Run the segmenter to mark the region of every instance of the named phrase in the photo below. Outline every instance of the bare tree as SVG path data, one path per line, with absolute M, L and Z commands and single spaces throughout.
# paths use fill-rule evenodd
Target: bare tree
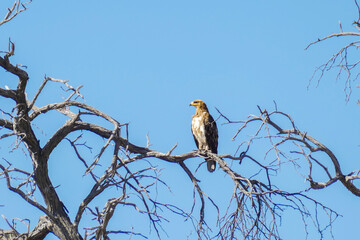
M 118 206 L 123 206 L 145 216 L 160 240 L 162 233 L 162 225 L 166 220 L 166 214 L 174 214 L 192 220 L 198 239 L 280 239 L 279 229 L 282 213 L 288 209 L 295 210 L 303 221 L 306 232 L 309 223 L 313 223 L 321 238 L 338 216 L 336 212 L 309 195 L 310 189 L 321 189 L 339 181 L 355 196 L 360 196 L 360 189 L 353 183 L 360 178 L 359 172 L 343 173 L 339 161 L 330 149 L 305 132 L 299 130 L 292 118 L 287 114 L 278 110 L 276 106 L 274 111 L 270 112 L 259 107 L 259 115 L 250 115 L 246 121 L 233 121 L 218 111 L 221 118 L 228 124 L 240 124 L 234 139 L 246 131 L 250 131 L 239 145 L 239 155 L 219 155 L 198 151 L 194 151 L 177 155 L 172 154 L 177 145 L 165 153 L 131 143 L 128 138 L 128 124 L 120 122 L 103 112 L 82 102 L 83 96 L 80 91 L 82 86 L 74 87 L 67 81 L 45 76 L 43 81 L 32 98 L 27 95 L 28 74 L 21 65 L 13 64 L 10 60 L 15 53 L 15 45 L 9 40 L 9 47 L 0 58 L 0 66 L 10 74 L 16 77 L 17 85 L 16 89 L 0 88 L 0 96 L 12 103 L 0 107 L 2 115 L 0 119 L 1 133 L 0 140 L 11 140 L 12 151 L 24 151 L 31 158 L 32 170 L 20 169 L 9 159 L 4 159 L 0 165 L 0 176 L 8 190 L 15 193 L 32 207 L 40 210 L 43 214 L 36 226 L 24 233 L 19 233 L 15 226 L 4 217 L 8 223 L 10 230 L 0 230 L 1 239 L 42 239 L 51 232 L 61 239 L 107 239 L 116 234 L 122 234 L 146 238 L 146 234 L 133 229 L 112 229 L 109 224 Z M 92 182 L 91 189 L 79 205 L 73 221 L 70 220 L 69 214 L 49 176 L 48 161 L 61 142 L 66 142 L 76 155 L 76 159 L 84 165 L 83 172 Z M 186 160 L 199 157 L 204 158 L 210 156 L 217 161 L 219 167 L 233 184 L 233 189 L 226 211 L 222 212 L 216 202 L 204 192 L 200 181 L 186 165 Z M 165 161 L 179 166 L 179 171 L 184 171 L 193 187 L 193 204 L 186 210 L 171 203 L 163 202 L 156 192 L 158 188 L 171 189 L 167 182 L 162 179 L 160 169 L 152 163 L 155 158 L 161 163 Z M 278 170 L 288 162 L 306 171 L 307 187 L 294 192 L 275 184 Z M 41 144 L 35 129 L 37 118 L 50 119 L 50 112 L 57 112 L 68 119 L 47 139 L 45 144 Z M 60 102 L 36 106 L 39 95 L 46 95 L 45 86 L 51 83 L 60 84 L 68 95 Z M 97 137 L 103 144 L 91 159 L 84 157 L 83 150 L 94 149 L 85 142 L 88 136 Z M 209 203 L 218 209 L 217 229 L 211 229 L 204 219 Z M 265 160 L 258 160 L 250 155 L 250 149 L 258 147 L 257 142 L 265 140 L 269 146 L 265 151 Z M 1 23 L 7 22 L 25 9 L 25 4 L 17 1 Z M 243 176 L 237 169 L 238 164 L 245 168 L 247 164 L 256 164 L 258 171 L 255 175 Z M 106 201 L 102 209 L 91 204 L 109 189 L 116 189 Z M 82 229 L 78 226 L 85 217 L 85 212 L 91 213 L 93 224 Z M 321 168 L 327 178 L 324 182 L 312 172 L 314 167 Z M 321 212 L 328 215 L 328 222 L 322 223 L 316 216 Z M 325 159 L 331 159 L 330 165 Z
M 346 37 L 349 38 L 349 41 L 329 58 L 326 63 L 323 64 L 316 68 L 313 75 L 310 80 L 310 81 L 317 76 L 317 82 L 319 83 L 322 78 L 327 71 L 335 69 L 337 70 L 336 80 L 340 79 L 344 76 L 345 80 L 344 93 L 345 91 L 346 100 L 348 101 L 352 92 L 352 82 L 356 81 L 359 76 L 358 70 L 357 68 L 360 62 L 356 55 L 356 51 L 360 46 L 360 42 L 358 39 L 360 36 L 360 7 L 357 1 L 358 0 L 354 0 L 358 14 L 357 20 L 354 20 L 352 24 L 355 30 L 356 31 L 343 31 L 342 23 L 339 20 L 339 32 L 328 35 L 310 43 L 305 49 L 306 50 L 312 46 L 319 43 L 335 38 L 342 38 Z

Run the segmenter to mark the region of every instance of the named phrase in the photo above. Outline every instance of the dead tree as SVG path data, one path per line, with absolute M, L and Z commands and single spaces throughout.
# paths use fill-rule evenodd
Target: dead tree
M 236 155 L 218 155 L 204 152 L 194 151 L 177 155 L 171 154 L 177 145 L 165 153 L 151 149 L 147 146 L 137 146 L 128 140 L 128 123 L 122 123 L 103 112 L 82 102 L 81 86 L 75 88 L 67 81 L 46 76 L 32 98 L 26 94 L 29 76 L 22 66 L 14 64 L 9 60 L 15 53 L 15 45 L 9 40 L 9 48 L 0 58 L 0 66 L 11 75 L 16 76 L 17 86 L 13 89 L 8 87 L 0 88 L 0 97 L 12 103 L 0 106 L 1 116 L 0 121 L 1 133 L 0 140 L 12 142 L 12 151 L 24 151 L 31 158 L 32 170 L 20 169 L 11 159 L 3 159 L 0 165 L 0 183 L 19 196 L 31 207 L 40 210 L 43 214 L 35 227 L 22 234 L 8 221 L 10 230 L 0 230 L 1 239 L 42 239 L 51 232 L 61 239 L 107 239 L 116 234 L 128 234 L 146 238 L 146 234 L 132 229 L 114 229 L 109 227 L 109 223 L 115 214 L 118 206 L 123 206 L 145 216 L 159 239 L 162 235 L 162 223 L 167 220 L 165 214 L 175 214 L 193 222 L 198 239 L 280 239 L 279 226 L 282 213 L 287 209 L 295 210 L 303 221 L 305 229 L 310 219 L 321 211 L 329 215 L 327 223 L 322 223 L 316 218 L 313 222 L 320 235 L 332 225 L 338 214 L 307 194 L 310 189 L 321 189 L 339 181 L 354 195 L 360 196 L 360 190 L 353 182 L 360 178 L 359 172 L 343 173 L 338 160 L 331 150 L 305 132 L 299 130 L 289 115 L 277 110 L 270 112 L 259 107 L 259 115 L 250 115 L 246 121 L 231 121 L 219 111 L 220 116 L 228 123 L 240 125 L 234 139 L 248 129 L 256 129 L 253 133 L 244 138 L 238 149 L 246 148 Z M 74 220 L 71 221 L 68 212 L 51 180 L 48 169 L 49 161 L 61 142 L 67 142 L 76 155 L 76 159 L 83 164 L 83 172 L 92 182 L 92 187 L 77 208 Z M 226 211 L 221 211 L 214 200 L 203 191 L 202 184 L 194 172 L 187 167 L 186 161 L 207 157 L 209 155 L 216 160 L 221 170 L 234 187 Z M 156 190 L 161 187 L 171 188 L 161 177 L 161 170 L 154 165 L 155 160 L 160 164 L 165 161 L 179 166 L 179 171 L 185 172 L 193 188 L 193 204 L 187 209 L 183 209 L 171 203 L 161 201 L 161 193 L 157 197 Z M 284 163 L 300 164 L 301 161 L 306 163 L 308 188 L 290 192 L 286 187 L 274 184 L 279 169 Z M 42 144 L 36 130 L 35 123 L 39 118 L 48 119 L 51 112 L 57 112 L 68 119 Z M 68 95 L 60 102 L 37 106 L 38 96 L 47 94 L 45 88 L 49 83 L 61 84 Z M 82 149 L 92 148 L 85 141 L 88 136 L 97 137 L 99 141 L 104 140 L 94 158 L 88 159 L 82 154 Z M 258 140 L 266 140 L 270 145 L 265 154 L 265 160 L 252 157 L 249 150 L 255 147 Z M 205 216 L 209 203 L 218 208 L 217 226 L 215 230 L 207 224 Z M 236 162 L 244 168 L 250 163 L 255 164 L 259 172 L 251 176 L 246 176 L 238 171 Z M 106 201 L 102 209 L 91 204 L 111 188 L 116 189 Z M 321 168 L 329 178 L 325 181 L 318 181 L 312 170 L 315 165 Z M 85 212 L 92 214 L 92 225 L 82 229 L 78 226 L 83 221 Z M 21 2 L 17 2 L 4 19 L 5 23 L 16 11 L 20 13 Z M 333 163 L 329 166 L 315 154 L 322 152 Z M 275 119 L 279 116 L 284 117 L 280 125 Z M 291 155 L 298 155 L 303 158 L 292 158 Z M 35 196 L 41 196 L 41 202 Z
M 339 32 L 330 34 L 330 35 L 320 38 L 315 41 L 311 42 L 305 49 L 306 50 L 312 46 L 331 39 L 338 38 L 346 38 L 350 40 L 329 58 L 325 63 L 317 67 L 314 72 L 310 80 L 309 85 L 312 79 L 317 78 L 317 85 L 323 77 L 326 72 L 332 70 L 336 69 L 337 72 L 336 77 L 336 81 L 344 77 L 345 81 L 344 89 L 346 101 L 349 101 L 350 96 L 352 92 L 352 83 L 358 79 L 359 75 L 358 66 L 360 62 L 356 54 L 357 54 L 356 50 L 360 47 L 360 40 L 358 40 L 360 36 L 360 7 L 357 0 L 354 1 L 358 14 L 357 20 L 354 20 L 352 24 L 355 30 L 356 31 L 343 31 L 342 23 L 339 20 Z

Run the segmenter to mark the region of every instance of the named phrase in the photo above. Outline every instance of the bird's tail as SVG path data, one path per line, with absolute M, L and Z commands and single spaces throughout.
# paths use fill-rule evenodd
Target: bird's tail
M 216 161 L 212 160 L 210 160 L 212 159 L 208 157 L 206 158 L 205 159 L 207 163 L 207 168 L 209 172 L 211 172 L 215 171 L 216 167 Z

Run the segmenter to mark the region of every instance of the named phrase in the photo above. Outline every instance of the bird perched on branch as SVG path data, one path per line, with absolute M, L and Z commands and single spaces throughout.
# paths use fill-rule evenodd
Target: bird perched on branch
M 195 115 L 193 115 L 191 124 L 191 128 L 192 132 L 197 148 L 201 151 L 208 151 L 217 154 L 218 140 L 218 131 L 216 123 L 213 118 L 210 114 L 206 105 L 202 100 L 195 100 L 189 105 L 196 107 L 196 111 Z M 213 172 L 216 167 L 216 161 L 211 159 L 209 156 L 204 159 L 207 161 L 207 167 L 209 172 Z

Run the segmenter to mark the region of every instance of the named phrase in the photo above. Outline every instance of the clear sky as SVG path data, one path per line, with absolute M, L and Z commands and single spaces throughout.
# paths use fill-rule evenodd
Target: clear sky
M 339 19 L 345 32 L 354 30 L 351 23 L 358 18 L 354 1 L 317 0 L 293 1 L 278 0 L 194 1 L 142 1 L 107 1 L 33 0 L 28 10 L 0 28 L 0 50 L 7 50 L 9 36 L 16 45 L 16 54 L 12 59 L 12 63 L 26 65 L 30 77 L 28 95 L 33 96 L 45 75 L 70 81 L 73 86 L 84 85 L 82 92 L 85 96 L 85 102 L 107 113 L 122 123 L 130 122 L 130 141 L 138 145 L 145 146 L 148 133 L 152 149 L 167 152 L 174 144 L 179 143 L 174 153 L 180 154 L 196 149 L 190 130 L 190 121 L 195 109 L 188 106 L 193 99 L 201 99 L 206 102 L 214 118 L 219 117 L 216 107 L 233 120 L 245 120 L 249 114 L 258 114 L 257 105 L 272 110 L 276 101 L 279 109 L 291 115 L 300 129 L 307 132 L 329 147 L 337 156 L 345 173 L 360 169 L 359 152 L 359 108 L 356 104 L 359 94 L 355 86 L 350 101 L 345 102 L 344 80 L 335 81 L 336 72 L 328 72 L 317 87 L 314 81 L 307 87 L 315 68 L 325 62 L 346 40 L 336 39 L 303 50 L 309 43 L 338 30 Z M 65 142 L 50 160 L 50 174 L 54 185 L 60 185 L 58 191 L 73 218 L 78 205 L 88 189 L 74 187 L 71 181 L 87 182 L 86 177 L 75 175 L 84 170 Z M 354 239 L 358 236 L 360 200 L 337 183 L 327 189 L 311 192 L 311 195 L 343 215 L 333 225 L 334 239 Z M 191 207 L 192 185 L 178 167 L 152 159 L 163 171 L 163 175 L 172 185 L 174 192 L 168 198 L 176 202 L 185 202 Z M 0 213 L 9 218 L 30 218 L 34 225 L 41 213 L 30 207 L 24 208 L 23 200 L 5 190 L 5 183 L 2 179 L 0 190 Z M 227 205 L 221 194 L 232 187 L 223 187 L 224 175 L 218 172 L 211 174 L 201 170 L 197 176 L 208 193 L 221 204 Z M 218 122 L 220 139 L 219 154 L 233 154 L 241 141 L 230 141 L 238 126 L 223 125 L 221 118 Z M 285 239 L 305 239 L 303 227 L 299 227 L 299 216 L 290 213 L 284 215 L 282 233 Z M 173 224 L 166 224 L 169 239 L 185 239 L 193 229 L 191 224 L 181 222 L 181 232 L 176 218 L 171 219 Z M 281 181 L 293 184 L 292 190 L 304 185 L 304 180 L 291 168 L 284 168 Z M 59 101 L 65 94 L 53 83 L 48 89 L 49 93 L 39 98 L 38 105 Z M 53 122 L 41 127 L 44 141 L 66 118 L 55 118 Z M 17 82 L 1 69 L 0 74 L 0 86 L 15 87 Z M 14 1 L 3 0 L 0 4 L 0 15 L 4 15 Z M 8 153 L 8 147 L 0 147 L 1 155 Z M 5 221 L 0 219 L 0 228 L 7 228 Z M 187 160 L 191 169 L 195 170 L 198 163 L 192 164 Z M 27 163 L 14 157 L 20 166 Z M 250 177 L 245 169 L 241 169 L 241 174 Z M 320 238 L 315 234 L 308 239 Z M 122 221 L 120 211 L 117 221 Z M 56 239 L 52 235 L 45 239 Z M 0 104 L 5 104 L 1 98 Z

